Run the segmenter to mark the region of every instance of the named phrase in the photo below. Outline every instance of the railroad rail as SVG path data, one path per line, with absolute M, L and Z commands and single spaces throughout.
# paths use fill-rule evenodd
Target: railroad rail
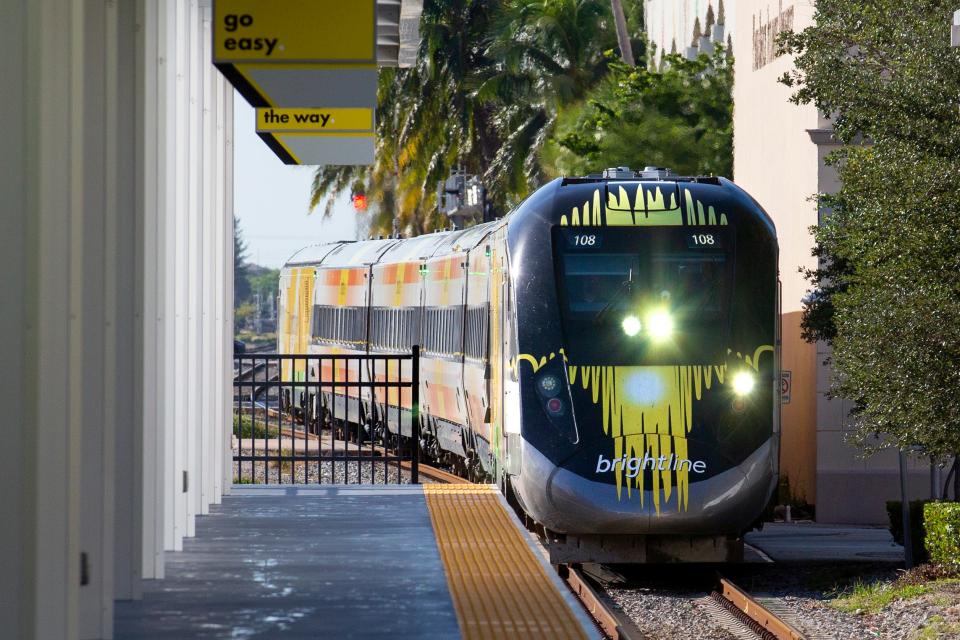
M 423 464 L 422 461 L 419 465 L 419 474 L 432 480 L 437 483 L 444 484 L 457 484 L 468 483 L 469 481 L 459 476 L 429 465 Z M 411 469 L 411 463 L 408 461 L 403 461 L 400 463 L 402 468 L 408 471 Z
M 558 571 L 572 591 L 606 636 L 614 640 L 642 640 L 643 636 L 629 618 L 617 608 L 611 605 L 608 598 L 597 590 L 578 565 L 559 565 Z
M 742 623 L 764 640 L 806 640 L 806 636 L 797 629 L 777 616 L 753 598 L 746 592 L 725 578 L 720 577 L 720 588 L 711 593 L 711 597 L 716 604 L 729 612 Z

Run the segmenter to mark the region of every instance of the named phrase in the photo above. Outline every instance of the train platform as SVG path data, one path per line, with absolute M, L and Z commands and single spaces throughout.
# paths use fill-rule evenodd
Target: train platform
M 762 530 L 749 533 L 745 536 L 745 543 L 775 562 L 904 562 L 904 547 L 895 543 L 887 528 L 862 526 L 833 525 L 804 522 L 787 523 L 777 522 L 765 524 Z
M 601 637 L 591 619 L 554 572 L 495 488 L 482 485 L 436 485 L 377 486 L 349 485 L 238 486 L 207 516 L 197 519 L 197 537 L 185 540 L 183 552 L 168 552 L 166 579 L 146 582 L 143 600 L 116 603 L 115 638 L 132 640 L 202 638 L 457 638 L 476 639 L 513 637 L 592 638 Z

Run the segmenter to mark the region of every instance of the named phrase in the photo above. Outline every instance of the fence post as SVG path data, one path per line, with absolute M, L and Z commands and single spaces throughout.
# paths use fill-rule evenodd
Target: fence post
M 411 464 L 411 484 L 419 484 L 419 455 L 420 433 L 419 406 L 419 369 L 420 345 L 413 345 L 411 360 L 412 364 L 411 385 L 411 437 L 412 441 Z

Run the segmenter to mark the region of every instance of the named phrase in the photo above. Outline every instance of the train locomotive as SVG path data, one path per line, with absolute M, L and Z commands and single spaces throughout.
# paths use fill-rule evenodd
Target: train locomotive
M 559 178 L 543 186 L 502 219 L 461 230 L 434 233 L 408 239 L 384 239 L 311 246 L 295 254 L 281 270 L 279 353 L 398 353 L 421 344 L 421 445 L 424 457 L 455 466 L 474 479 L 495 482 L 546 539 L 552 562 L 734 561 L 742 555 L 742 537 L 767 507 L 778 478 L 779 419 L 778 250 L 774 224 L 756 201 L 729 180 L 712 177 L 682 177 L 655 167 L 636 172 L 620 168 L 585 177 Z M 360 413 L 389 416 L 409 411 L 409 397 L 397 395 L 358 402 Z M 403 436 L 402 418 L 386 425 Z

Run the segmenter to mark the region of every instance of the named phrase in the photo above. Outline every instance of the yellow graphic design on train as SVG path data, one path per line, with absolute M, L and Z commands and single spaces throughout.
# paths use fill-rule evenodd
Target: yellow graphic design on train
M 310 337 L 313 306 L 313 288 L 315 272 L 315 268 L 305 267 L 292 269 L 287 285 L 283 324 L 285 339 L 285 353 L 293 353 L 297 354 L 306 353 Z M 282 364 L 283 369 L 282 374 L 284 380 L 305 380 L 306 366 L 304 361 L 296 363 L 296 368 L 291 376 L 291 367 L 292 363 L 288 360 L 284 360 Z
M 726 226 L 728 222 L 726 214 L 718 211 L 713 205 L 704 206 L 703 202 L 695 198 L 690 189 L 682 189 L 683 208 L 678 198 L 679 188 L 665 188 L 668 193 L 659 185 L 637 185 L 632 195 L 627 189 L 634 190 L 634 185 L 611 185 L 608 189 L 605 211 L 601 209 L 601 193 L 599 188 L 594 190 L 592 199 L 574 207 L 569 216 L 561 215 L 560 226 L 683 226 Z
M 701 399 L 705 391 L 727 382 L 729 372 L 748 368 L 758 372 L 760 358 L 765 353 L 775 351 L 771 345 L 761 345 L 751 355 L 727 350 L 728 362 L 714 365 L 620 366 L 567 366 L 568 380 L 572 390 L 578 386 L 590 393 L 591 402 L 601 406 L 603 431 L 614 443 L 614 454 L 610 461 L 627 460 L 659 460 L 662 456 L 668 463 L 666 467 L 657 463 L 644 467 L 652 471 L 652 487 L 646 487 L 646 473 L 629 470 L 626 464 L 611 465 L 605 469 L 614 471 L 618 499 L 631 498 L 633 490 L 637 488 L 641 507 L 645 501 L 645 490 L 650 489 L 656 514 L 676 494 L 677 511 L 688 509 L 690 471 L 699 472 L 698 463 L 689 459 L 687 437 L 693 425 L 694 402 Z M 516 367 L 526 360 L 535 372 L 557 355 L 552 352 L 549 357 L 520 354 L 512 365 Z M 562 349 L 558 353 L 567 361 Z
M 346 304 L 349 282 L 350 272 L 348 269 L 341 269 L 339 275 L 339 282 L 337 294 L 337 307 L 344 307 Z

